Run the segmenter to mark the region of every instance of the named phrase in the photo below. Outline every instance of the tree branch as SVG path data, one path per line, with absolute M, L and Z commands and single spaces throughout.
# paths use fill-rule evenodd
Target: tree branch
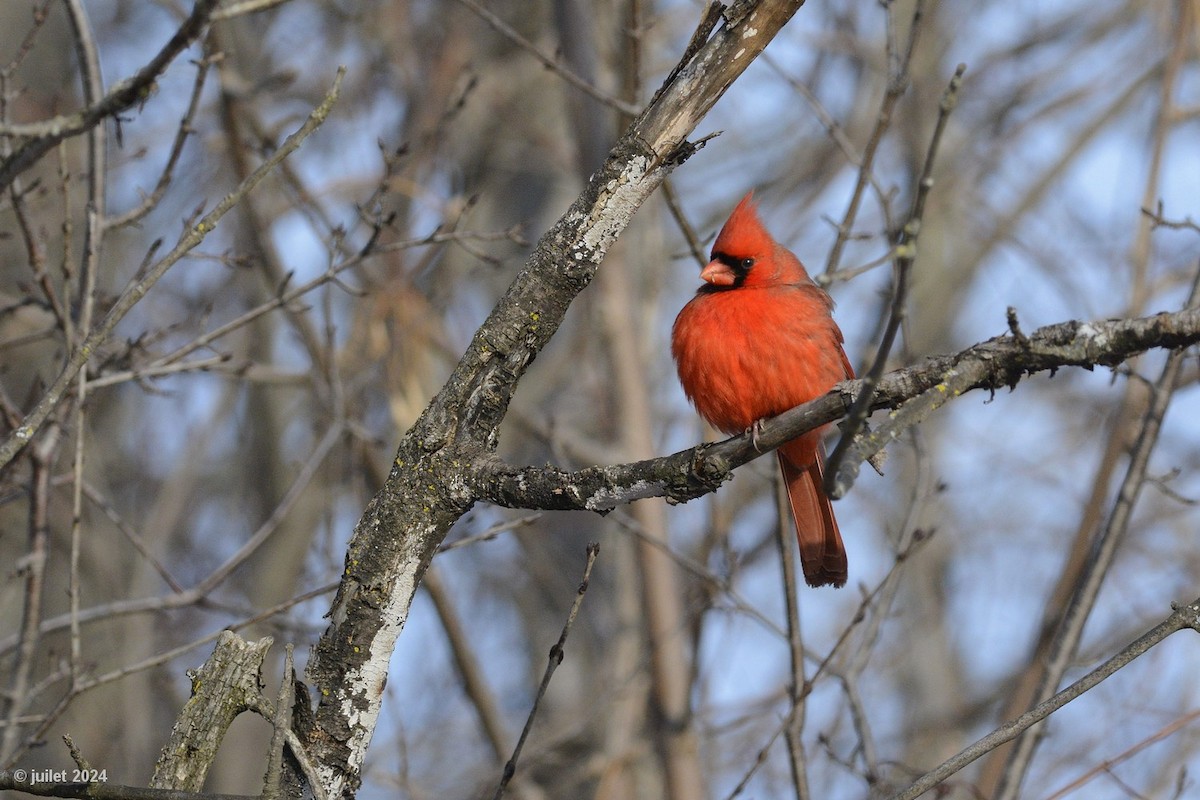
M 269 636 L 254 642 L 247 642 L 231 632 L 223 631 L 212 655 L 192 677 L 192 694 L 176 722 L 169 743 L 164 749 L 156 765 L 151 786 L 157 789 L 169 788 L 197 792 L 203 788 L 205 778 L 226 731 L 237 715 L 255 705 L 261 690 L 261 675 L 263 660 L 273 641 Z M 285 675 L 283 681 L 287 682 L 290 676 Z
M 144 274 L 130 283 L 105 316 L 72 352 L 60 374 L 19 426 L 0 443 L 0 470 L 4 469 L 15 456 L 33 437 L 57 405 L 74 377 L 96 351 L 109 337 L 116 326 L 166 272 L 202 242 L 225 214 L 243 200 L 276 166 L 301 145 L 304 140 L 324 122 L 337 99 L 345 69 L 340 67 L 333 86 L 320 104 L 297 130 L 287 137 L 277 150 L 199 221 L 189 226 L 174 248 Z
M 996 747 L 1012 739 L 1063 706 L 1091 689 L 1173 634 L 1188 627 L 1200 633 L 1200 597 L 1187 606 L 1177 606 L 1169 617 L 1082 678 L 1044 702 L 974 743 L 923 776 L 905 790 L 895 795 L 891 800 L 913 800 Z
M 368 744 L 378 719 L 390 658 L 418 585 L 433 555 L 452 525 L 476 500 L 463 477 L 464 467 L 495 449 L 500 425 L 522 374 L 558 329 L 572 300 L 591 282 L 603 257 L 637 210 L 671 170 L 698 149 L 685 141 L 705 114 L 799 8 L 803 0 L 762 0 L 744 3 L 694 54 L 690 54 L 624 135 L 559 222 L 543 236 L 519 274 L 478 331 L 440 392 L 401 441 L 390 475 L 357 524 L 348 550 L 342 583 L 330 612 L 331 624 L 318 643 L 307 670 L 321 700 L 309 745 L 331 798 L 355 789 Z
M 1026 336 L 1009 335 L 997 337 L 954 354 L 930 357 L 918 364 L 884 374 L 876 388 L 872 409 L 898 408 L 878 430 L 865 436 L 846 454 L 860 463 L 952 399 L 972 390 L 1014 387 L 1022 377 L 1067 366 L 1112 366 L 1151 348 L 1181 348 L 1200 342 L 1200 308 L 1140 318 L 1091 322 L 1070 321 L 1043 327 Z M 645 461 L 608 466 L 595 466 L 572 472 L 549 467 L 519 467 L 484 457 L 473 471 L 459 469 L 473 496 L 503 506 L 526 509 L 607 511 L 634 500 L 660 496 L 682 503 L 713 491 L 737 468 L 806 432 L 843 416 L 849 399 L 858 396 L 864 381 L 846 381 L 826 395 L 764 422 L 757 435 L 757 448 L 749 433 Z
M 599 552 L 599 543 L 590 543 L 587 547 L 586 560 L 583 575 L 567 618 L 559 638 L 549 651 L 548 662 L 528 716 L 511 756 L 505 765 L 493 800 L 500 800 L 514 775 L 521 752 L 531 730 L 541 702 L 545 695 L 551 679 L 558 666 L 563 661 L 565 643 L 582 604 L 583 598 L 589 586 L 590 576 Z
M 0 771 L 0 791 L 12 790 L 43 797 L 74 798 L 81 800 L 262 800 L 258 795 L 237 795 L 206 792 L 148 788 L 100 782 L 49 782 L 17 780 L 12 771 Z
M 951 112 L 957 103 L 957 97 L 966 67 L 960 63 L 943 95 L 936 124 L 930 142 L 909 218 L 900 233 L 895 250 L 896 257 L 892 304 L 888 321 L 878 346 L 875 358 L 864 379 L 863 391 L 858 395 L 843 427 L 843 434 L 831 453 L 825 470 L 824 489 L 832 499 L 841 499 L 853 485 L 861 462 L 849 456 L 848 451 L 863 427 L 870 412 L 874 387 L 883 373 L 893 344 L 907 314 L 907 298 L 917 251 L 918 239 L 926 202 L 933 185 L 933 165 Z M 914 32 L 918 24 L 914 20 Z
M 1163 421 L 1178 383 L 1184 357 L 1182 349 L 1170 354 L 1152 393 L 1150 405 L 1143 418 L 1113 510 L 1091 544 L 1089 557 L 1065 611 L 1058 630 L 1044 658 L 1044 672 L 1031 700 L 1039 702 L 1050 696 L 1060 684 L 1071 663 L 1075 659 L 1084 630 L 1115 557 L 1118 546 L 1125 538 L 1136 502 L 1146 481 L 1149 459 L 1158 441 Z M 997 800 L 1011 800 L 1016 797 L 1044 732 L 1039 728 L 1021 737 L 1012 749 L 994 795 Z M 1200 299 L 1200 273 L 1193 283 L 1187 306 L 1194 306 Z
M 0 191 L 8 187 L 14 178 L 39 160 L 60 142 L 102 123 L 105 118 L 116 115 L 147 99 L 151 93 L 155 82 L 169 64 L 198 38 L 205 28 L 219 0 L 197 0 L 191 14 L 155 57 L 130 78 L 120 81 L 98 102 L 74 114 L 28 125 L 10 125 L 0 130 L 0 135 L 31 137 L 8 158 L 0 162 Z

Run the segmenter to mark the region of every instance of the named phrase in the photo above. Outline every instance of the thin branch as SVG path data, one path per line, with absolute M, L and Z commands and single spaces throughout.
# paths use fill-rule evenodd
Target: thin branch
M 1160 200 L 1155 209 L 1143 208 L 1141 213 L 1149 218 L 1154 228 L 1163 227 L 1172 230 L 1189 230 L 1200 234 L 1200 225 L 1187 215 L 1182 219 L 1169 219 L 1165 217 L 1163 204 Z
M 450 599 L 449 593 L 440 578 L 438 570 L 431 568 L 426 574 L 423 586 L 433 605 L 443 629 L 466 696 L 475 708 L 484 733 L 498 764 L 502 763 L 509 746 L 502 714 L 495 697 L 488 686 L 478 659 L 473 651 L 470 637 L 464 629 Z
M 52 711 L 41 718 L 39 727 L 34 733 L 33 740 L 39 740 L 62 715 L 70 703 L 81 694 L 101 686 L 121 680 L 129 676 L 167 663 L 197 648 L 216 640 L 227 631 L 235 632 L 262 622 L 306 601 L 331 592 L 336 588 L 337 584 L 329 584 L 298 595 L 248 617 L 232 625 L 225 625 L 219 630 L 193 641 L 154 655 L 140 661 L 85 680 L 63 697 Z M 314 781 L 316 800 L 323 800 L 325 795 L 318 782 Z M 304 749 L 300 743 L 293 744 L 289 737 L 289 745 L 293 747 L 293 754 L 301 753 Z M 311 765 L 305 768 L 305 760 L 297 756 L 307 775 L 314 774 Z M 163 606 L 156 609 L 151 608 L 143 610 L 162 611 L 171 606 Z
M 1112 768 L 1139 753 L 1147 747 L 1173 735 L 1182 729 L 1200 719 L 1200 710 L 1193 710 L 1168 724 L 1153 734 L 1128 748 L 1113 758 L 1104 760 L 1043 800 L 1060 800 L 1089 782 L 1099 774 L 1111 772 Z
M 83 519 L 84 456 L 86 437 L 86 417 L 84 405 L 86 394 L 86 377 L 81 370 L 78 386 L 78 393 L 74 416 L 75 434 L 72 463 L 72 510 L 68 564 L 68 584 L 67 589 L 70 624 L 69 649 L 70 678 L 72 686 L 79 682 L 82 666 L 82 645 L 79 620 L 81 585 L 79 565 L 80 560 Z
M 693 227 L 686 218 L 673 184 L 670 180 L 664 180 L 662 186 L 664 199 L 670 213 L 687 244 L 689 252 L 696 263 L 702 268 L 707 262 L 703 246 Z
M 672 547 L 660 536 L 654 536 L 647 532 L 639 521 L 623 510 L 617 509 L 607 517 L 616 524 L 621 532 L 629 534 L 640 542 L 659 550 L 680 568 L 700 581 L 714 586 L 728 603 L 723 609 L 737 612 L 756 622 L 765 630 L 784 640 L 788 634 L 776 623 L 740 594 L 730 578 L 719 578 L 702 563 Z
M 293 694 L 295 678 L 293 662 L 294 654 L 294 646 L 289 642 L 285 647 L 285 658 L 282 678 L 272 717 L 272 735 L 267 765 L 261 796 L 263 800 L 276 800 L 280 795 L 284 755 L 284 744 L 292 725 Z
M 248 364 L 230 364 L 231 356 L 226 354 L 214 356 L 187 361 L 178 361 L 171 363 L 157 363 L 147 366 L 102 375 L 89 381 L 89 389 L 95 389 L 130 382 L 144 383 L 152 379 L 191 372 L 206 372 L 222 367 L 232 367 L 234 372 L 239 375 L 246 375 Z M 307 377 L 307 375 L 300 375 L 297 377 Z
M 33 165 L 60 142 L 100 124 L 105 118 L 116 115 L 147 99 L 155 82 L 171 62 L 202 34 L 219 0 L 197 0 L 191 14 L 161 50 L 133 76 L 118 82 L 100 101 L 74 114 L 27 125 L 8 125 L 0 130 L 0 135 L 32 137 L 11 156 L 0 162 L 0 190 L 7 188 L 14 178 Z
M 344 431 L 344 426 L 334 423 L 315 446 L 282 498 L 269 516 L 234 553 L 192 588 L 182 589 L 172 576 L 156 560 L 150 559 L 162 577 L 175 591 L 169 595 L 120 601 L 43 621 L 40 630 L 42 634 L 60 629 L 74 620 L 78 622 L 91 622 L 116 616 L 192 606 L 206 599 L 235 569 L 246 561 L 278 528 L 280 522 L 304 493 L 315 474 Z M 149 558 L 140 537 L 123 525 L 118 517 L 113 519 L 139 551 Z M 0 656 L 20 641 L 16 636 L 0 640 Z M 95 501 L 112 518 L 107 506 L 98 497 Z M 94 492 L 88 487 L 84 487 L 90 499 Z M 523 524 L 529 518 L 523 518 L 513 524 Z
M 582 578 L 573 603 L 559 638 L 549 652 L 548 663 L 528 717 L 511 756 L 504 768 L 503 774 L 494 796 L 494 800 L 500 800 L 515 773 L 518 760 L 552 676 L 563 659 L 565 643 L 589 585 L 590 575 L 599 552 L 599 544 L 592 543 L 587 546 L 586 562 Z
M 0 790 L 12 790 L 43 797 L 74 798 L 81 800 L 261 800 L 260 796 L 226 794 L 209 792 L 157 789 L 100 782 L 86 783 L 49 782 L 18 780 L 15 773 L 27 774 L 25 770 L 0 771 Z
M 32 8 L 32 24 L 19 45 L 12 59 L 0 69 L 0 76 L 6 79 L 15 73 L 32 51 L 38 35 L 43 29 L 50 16 L 48 10 L 53 0 L 42 0 L 41 5 Z M 7 92 L 0 102 L 6 102 L 8 97 Z
M 195 62 L 197 71 L 187 109 L 180 121 L 166 162 L 154 188 L 137 206 L 119 215 L 104 218 L 103 222 L 105 229 L 116 229 L 137 223 L 157 207 L 173 180 L 175 168 L 181 156 L 187 140 L 194 131 L 192 124 L 199 107 L 205 81 L 212 62 L 211 58 L 205 57 Z
M 635 116 L 641 111 L 640 107 L 626 102 L 601 91 L 556 59 L 541 52 L 536 45 L 528 40 L 496 14 L 473 0 L 457 0 L 461 4 L 514 44 L 531 54 L 546 67 L 572 85 L 605 105 L 631 117 Z
M 837 227 L 837 236 L 828 256 L 824 271 L 825 275 L 832 275 L 838 268 L 843 250 L 850 237 L 866 187 L 875 181 L 872 174 L 875 156 L 886 132 L 893 121 L 896 105 L 908 88 L 910 80 L 909 71 L 924 17 L 924 0 L 916 0 L 906 48 L 903 54 L 897 54 L 892 34 L 891 4 L 884 4 L 885 12 L 888 16 L 888 47 L 890 74 L 875 126 L 865 147 L 860 161 L 857 181 L 841 223 Z
M 806 695 L 805 688 L 808 684 L 804 672 L 804 647 L 797 599 L 799 583 L 797 579 L 796 555 L 793 543 L 795 536 L 789 507 L 784 498 L 785 487 L 777 491 L 778 522 L 776 536 L 781 562 L 782 589 L 785 610 L 790 666 L 790 677 L 788 691 L 790 706 L 784 731 L 796 800 L 806 800 L 810 797 L 803 737 L 805 718 Z
M 19 427 L 0 443 L 0 469 L 6 467 L 20 449 L 24 447 L 45 422 L 59 402 L 76 374 L 107 339 L 115 327 L 167 271 L 204 240 L 228 211 L 234 207 L 284 159 L 298 148 L 308 136 L 324 122 L 336 101 L 345 72 L 345 67 L 339 67 L 333 86 L 320 104 L 294 133 L 231 193 L 221 200 L 214 209 L 187 230 L 173 249 L 142 276 L 129 285 L 101 322 L 72 353 L 61 373 Z
M 1064 614 L 1061 625 L 1046 657 L 1046 667 L 1032 699 L 1037 702 L 1049 696 L 1059 684 L 1077 653 L 1084 629 L 1120 543 L 1124 539 L 1135 504 L 1146 482 L 1146 472 L 1150 456 L 1157 443 L 1163 420 L 1177 385 L 1185 354 L 1184 349 L 1171 352 L 1153 389 L 1150 406 L 1147 410 L 1111 515 L 1092 544 L 1088 561 Z M 1039 728 L 1019 740 L 1010 754 L 995 794 L 996 798 L 1014 798 L 1018 792 L 1041 739 Z M 1200 271 L 1197 271 L 1186 306 L 1195 307 L 1200 301 Z
M 105 188 L 107 179 L 106 132 L 103 124 L 96 124 L 88 127 L 87 198 L 85 217 L 84 248 L 81 262 L 78 303 L 79 307 L 79 332 L 85 337 L 91 328 L 95 302 L 95 290 L 103 229 L 102 222 L 106 212 Z M 90 22 L 81 0 L 66 0 L 67 14 L 71 27 L 80 68 L 84 101 L 91 106 L 97 105 L 102 101 L 103 89 L 99 55 Z M 78 386 L 80 411 L 86 394 L 86 385 L 82 379 Z M 76 341 L 68 341 L 68 346 L 74 346 Z
M 79 622 L 85 624 L 138 614 L 157 613 L 195 606 L 200 608 L 230 610 L 228 605 L 215 603 L 195 588 L 176 593 L 115 601 L 81 610 L 78 615 Z M 251 613 L 245 609 L 237 609 L 236 613 L 247 614 L 250 621 L 260 621 L 305 600 L 327 593 L 336 586 L 326 585 L 284 602 L 265 612 Z M 40 634 L 44 635 L 69 628 L 71 620 L 69 613 L 44 619 L 40 627 Z M 0 640 L 0 656 L 7 654 L 20 643 L 18 635 L 12 635 Z M 183 652 L 210 640 L 206 639 L 184 646 Z M 161 662 L 154 656 L 143 664 L 150 666 Z M 229 627 L 230 631 L 239 629 L 240 623 Z M 84 689 L 96 684 L 94 680 L 88 682 Z
M 858 739 L 858 748 L 863 764 L 862 776 L 870 789 L 876 789 L 881 779 L 880 761 L 858 688 L 858 684 L 880 640 L 884 624 L 891 615 L 902 586 L 901 578 L 905 571 L 904 566 L 920 546 L 935 534 L 919 527 L 923 519 L 927 519 L 927 506 L 929 499 L 936 491 L 937 478 L 932 472 L 921 429 L 915 428 L 910 431 L 915 475 L 911 479 L 911 493 L 895 545 L 895 554 L 891 569 L 871 594 L 869 605 L 864 602 L 859 611 L 865 618 L 865 624 L 852 652 L 847 654 L 839 677 L 843 685 L 852 724 Z
M 436 553 L 440 554 L 455 549 L 486 541 L 493 540 L 503 533 L 521 528 L 541 519 L 542 513 L 534 513 L 517 518 L 497 523 L 489 527 L 480 533 L 468 536 L 440 545 Z
M 344 432 L 344 426 L 339 422 L 334 422 L 313 449 L 286 492 L 269 516 L 240 548 L 194 587 L 194 591 L 205 597 L 252 555 L 278 530 L 284 518 L 304 494 L 320 466 Z
M 94 388 L 172 374 L 179 371 L 211 368 L 229 360 L 224 355 L 179 365 L 180 360 L 199 350 L 209 348 L 215 342 L 273 311 L 292 303 L 319 288 L 333 282 L 340 273 L 360 265 L 368 258 L 380 254 L 428 245 L 459 241 L 467 238 L 486 241 L 512 240 L 514 231 L 486 233 L 438 233 L 373 247 L 329 268 L 319 276 L 285 291 L 279 291 L 275 296 L 214 329 L 193 338 L 176 350 L 157 358 L 147 366 L 100 375 L 89 381 L 89 386 Z
M 6 726 L 0 745 L 0 766 L 11 764 L 21 748 L 20 736 L 21 727 L 15 722 L 29 703 L 30 680 L 41 636 L 42 611 L 46 568 L 49 555 L 49 536 L 50 478 L 55 454 L 60 440 L 61 428 L 55 425 L 31 452 L 31 496 L 30 501 L 28 550 L 18 566 L 24 577 L 24 593 L 16 656 L 7 693 Z
M 245 15 L 262 12 L 290 2 L 290 0 L 241 0 L 241 2 L 233 3 L 218 10 L 212 14 L 212 21 L 226 20 Z
M 95 124 L 87 130 L 88 154 L 87 197 L 83 251 L 79 275 L 79 319 L 76 334 L 85 337 L 91 328 L 95 311 L 96 285 L 106 206 L 105 190 L 107 181 L 106 130 L 104 124 Z M 70 616 L 69 661 L 72 688 L 79 683 L 82 659 L 80 629 L 78 619 L 80 591 L 79 565 L 82 529 L 84 456 L 86 435 L 87 370 L 80 369 L 76 378 L 74 417 L 75 438 L 73 452 L 72 518 L 70 532 L 67 590 Z M 92 107 L 101 101 L 103 89 L 99 55 L 90 22 L 81 0 L 67 0 L 66 7 L 80 68 L 84 102 Z M 73 348 L 79 343 L 69 335 L 66 345 Z
M 901 564 L 926 541 L 925 537 L 913 536 L 906 548 L 900 552 L 888 573 L 874 589 L 863 597 L 856 611 L 826 655 L 818 662 L 811 678 L 805 681 L 800 691 L 798 700 L 802 700 L 812 693 L 817 679 L 828 670 L 830 665 L 850 640 L 852 631 L 866 619 L 868 609 L 876 604 L 876 598 L 894 584 Z M 798 702 L 793 704 L 789 713 L 775 729 L 767 741 L 759 750 L 754 762 L 727 798 L 731 800 L 744 791 L 753 776 L 766 762 L 770 750 L 778 739 L 792 723 L 792 717 L 803 707 Z
M 233 624 L 226 625 L 217 631 L 167 651 L 161 652 L 134 663 L 91 678 L 78 688 L 77 694 L 120 680 L 130 675 L 165 664 L 180 656 L 216 640 L 225 631 L 235 632 L 261 623 L 299 604 L 331 592 L 336 588 L 336 584 L 326 584 L 283 601 L 271 607 L 257 612 Z
M 852 487 L 862 462 L 857 458 L 846 458 L 872 409 L 874 389 L 886 366 L 894 341 L 907 312 L 907 296 L 926 201 L 933 186 L 933 166 L 949 116 L 957 103 L 957 96 L 966 67 L 960 63 L 941 99 L 938 118 L 928 148 L 922 173 L 909 220 L 902 229 L 896 250 L 896 275 L 889 320 L 871 367 L 863 382 L 863 387 L 848 415 L 841 437 L 830 455 L 825 474 L 824 489 L 831 498 L 840 499 Z
M 977 741 L 923 776 L 906 789 L 893 796 L 892 800 L 913 800 L 939 784 L 963 768 L 1000 745 L 1013 739 L 1073 700 L 1090 690 L 1176 632 L 1189 628 L 1200 633 L 1200 597 L 1188 605 L 1176 607 L 1170 616 L 1082 678 L 1029 711 Z

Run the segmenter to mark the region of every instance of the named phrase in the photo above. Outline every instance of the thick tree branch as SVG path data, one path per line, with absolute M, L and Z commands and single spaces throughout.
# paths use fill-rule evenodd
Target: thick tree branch
M 1040 328 L 1028 336 L 1009 335 L 996 337 L 955 354 L 930 357 L 918 364 L 885 374 L 879 381 L 872 407 L 897 409 L 874 431 L 866 435 L 846 453 L 859 464 L 948 401 L 972 390 L 1014 387 L 1024 376 L 1065 367 L 1113 366 L 1151 348 L 1177 349 L 1200 342 L 1200 308 L 1135 319 L 1060 323 Z M 757 435 L 757 446 L 747 434 L 662 457 L 626 464 L 591 467 L 572 472 L 549 467 L 515 467 L 490 458 L 483 460 L 477 471 L 465 477 L 474 496 L 502 506 L 530 509 L 607 511 L 634 500 L 661 496 L 680 503 L 714 491 L 731 471 L 803 433 L 839 418 L 861 389 L 862 381 L 847 381 L 828 394 L 765 422 Z
M 192 677 L 192 694 L 175 724 L 170 741 L 163 751 L 156 765 L 150 788 L 157 789 L 176 789 L 193 792 L 201 791 L 208 771 L 227 730 L 237 716 L 254 705 L 261 691 L 260 685 L 263 660 L 273 641 L 269 636 L 254 642 L 247 642 L 231 632 L 226 631 L 221 634 L 213 654 Z
M 365 753 L 378 718 L 390 657 L 417 587 L 432 556 L 452 525 L 476 500 L 464 477 L 468 465 L 495 448 L 498 430 L 522 374 L 559 327 L 571 302 L 591 281 L 607 251 L 640 206 L 671 170 L 698 149 L 685 141 L 700 120 L 802 4 L 802 0 L 763 0 L 738 4 L 712 36 L 685 59 L 615 147 L 559 222 L 542 237 L 523 269 L 476 334 L 445 385 L 401 442 L 388 479 L 358 523 L 347 555 L 345 573 L 330 613 L 331 624 L 319 642 L 307 671 L 321 699 L 310 746 L 329 796 L 341 796 L 356 789 Z

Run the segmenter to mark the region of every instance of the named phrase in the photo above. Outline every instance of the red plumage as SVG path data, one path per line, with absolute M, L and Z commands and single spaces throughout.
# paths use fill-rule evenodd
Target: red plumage
M 726 434 L 742 433 L 758 421 L 819 397 L 854 374 L 843 349 L 843 335 L 832 317 L 833 303 L 829 295 L 812 281 L 798 259 L 770 236 L 759 220 L 750 193 L 745 196 L 731 214 L 713 245 L 710 263 L 700 272 L 705 284 L 677 316 L 672 333 L 672 350 L 683 389 L 702 417 Z M 795 521 L 805 579 L 810 586 L 844 585 L 848 577 L 846 553 L 829 499 L 821 486 L 824 455 L 821 430 L 814 430 L 781 446 L 777 452 Z

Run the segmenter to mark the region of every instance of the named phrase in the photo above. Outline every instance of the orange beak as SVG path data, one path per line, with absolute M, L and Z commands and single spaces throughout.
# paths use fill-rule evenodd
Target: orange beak
M 709 264 L 704 267 L 700 275 L 701 279 L 714 286 L 731 286 L 735 284 L 736 276 L 734 272 L 729 266 L 722 262 L 717 260 L 712 260 Z

